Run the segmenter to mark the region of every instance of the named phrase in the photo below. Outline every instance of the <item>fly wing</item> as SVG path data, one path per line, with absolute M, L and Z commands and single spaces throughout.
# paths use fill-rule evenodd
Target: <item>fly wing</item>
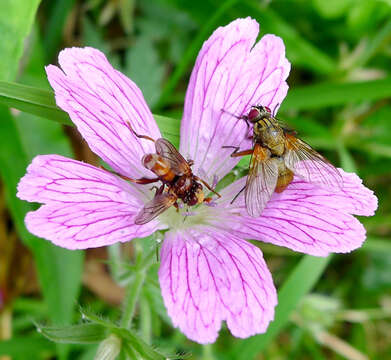
M 342 177 L 339 171 L 325 158 L 303 141 L 290 134 L 286 134 L 286 151 L 284 158 L 285 165 L 295 174 L 303 178 L 304 180 L 318 185 L 327 187 L 329 189 L 339 189 L 343 187 L 343 182 Z
M 178 175 L 188 174 L 191 173 L 191 169 L 188 163 L 172 144 L 167 140 L 163 138 L 156 139 L 155 145 L 157 154 L 166 160 L 170 165 L 173 172 Z
M 135 224 L 140 225 L 145 224 L 152 220 L 174 204 L 177 199 L 177 196 L 167 193 L 163 193 L 161 194 L 157 194 L 152 200 L 145 204 L 142 210 L 138 214 L 135 219 Z
M 255 217 L 260 216 L 271 197 L 275 189 L 278 177 L 278 164 L 276 159 L 270 158 L 270 154 L 267 150 L 256 144 L 254 148 L 254 151 L 250 161 L 250 167 L 245 189 L 245 202 L 247 211 L 250 216 Z

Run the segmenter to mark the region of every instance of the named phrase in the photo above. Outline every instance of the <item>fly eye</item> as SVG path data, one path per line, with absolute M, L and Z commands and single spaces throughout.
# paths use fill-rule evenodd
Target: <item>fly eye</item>
M 156 160 L 154 156 L 154 154 L 145 154 L 142 159 L 142 162 L 144 166 L 148 169 L 152 169 L 154 166 L 156 162 Z
M 260 111 L 258 109 L 254 108 L 252 109 L 251 109 L 247 117 L 250 122 L 256 122 L 256 120 L 258 117 L 260 113 Z
M 264 107 L 267 112 L 270 113 L 271 113 L 271 109 L 270 108 L 265 106 L 266 107 Z

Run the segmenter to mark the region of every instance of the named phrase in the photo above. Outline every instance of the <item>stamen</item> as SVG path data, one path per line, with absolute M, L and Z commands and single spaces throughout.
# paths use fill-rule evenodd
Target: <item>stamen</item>
M 212 207 L 216 207 L 218 205 L 216 201 L 212 200 L 213 201 L 203 203 L 207 206 Z
M 217 185 L 218 181 L 218 178 L 216 174 L 213 176 L 212 184 L 212 188 L 215 189 Z
M 181 215 L 186 217 L 189 216 L 196 216 L 197 214 L 196 212 L 186 211 L 184 212 L 182 212 Z

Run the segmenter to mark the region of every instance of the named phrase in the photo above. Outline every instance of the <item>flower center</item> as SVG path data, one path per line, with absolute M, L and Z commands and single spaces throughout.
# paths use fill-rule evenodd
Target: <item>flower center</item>
M 167 225 L 171 229 L 184 229 L 192 227 L 196 225 L 210 225 L 214 222 L 220 218 L 223 219 L 223 209 L 216 207 L 212 205 L 201 204 L 191 207 L 185 206 L 181 203 L 178 210 L 173 206 L 168 209 L 163 213 L 158 218 L 160 222 Z

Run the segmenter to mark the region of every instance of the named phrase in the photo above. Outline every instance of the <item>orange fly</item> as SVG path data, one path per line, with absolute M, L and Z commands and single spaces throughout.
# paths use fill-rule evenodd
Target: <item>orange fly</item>
M 135 219 L 135 223 L 139 225 L 147 223 L 159 215 L 171 206 L 179 208 L 178 199 L 182 200 L 185 205 L 192 206 L 205 202 L 208 203 L 213 199 L 204 195 L 202 184 L 208 189 L 219 197 L 221 196 L 209 185 L 203 180 L 193 174 L 191 168 L 193 164 L 192 160 L 185 160 L 173 145 L 167 139 L 161 138 L 155 140 L 148 136 L 137 134 L 128 123 L 129 128 L 136 137 L 154 142 L 156 151 L 154 154 L 145 154 L 142 159 L 143 166 L 152 171 L 157 176 L 153 179 L 147 178 L 133 179 L 115 173 L 125 180 L 139 184 L 149 184 L 161 181 L 162 185 L 157 190 L 154 198 L 145 205 L 138 214 Z
M 246 208 L 250 216 L 257 217 L 261 214 L 274 192 L 282 192 L 291 182 L 295 174 L 309 182 L 332 189 L 342 188 L 342 178 L 338 170 L 325 158 L 303 141 L 297 138 L 295 132 L 281 124 L 272 114 L 270 108 L 261 105 L 252 107 L 248 114 L 238 118 L 245 120 L 248 126 L 253 123 L 252 149 L 240 151 L 238 147 L 232 147 L 236 150 L 230 155 L 235 158 L 251 154 L 248 177 L 245 185 L 232 201 L 233 202 L 244 189 Z M 224 146 L 228 148 L 233 146 Z

